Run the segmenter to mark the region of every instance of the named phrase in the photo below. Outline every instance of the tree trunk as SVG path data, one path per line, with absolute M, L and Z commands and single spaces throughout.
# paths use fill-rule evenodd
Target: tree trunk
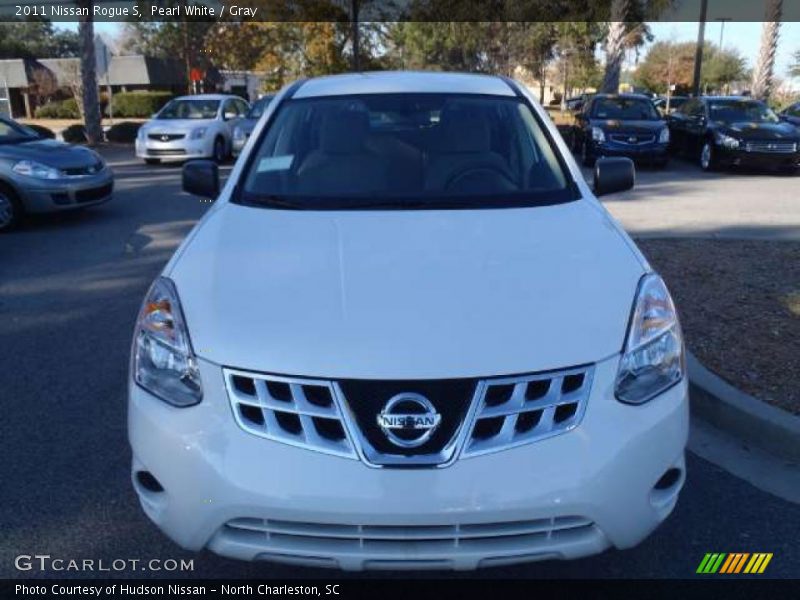
M 96 73 L 96 63 L 94 41 L 94 34 L 92 10 L 92 0 L 80 0 L 79 5 L 88 9 L 89 16 L 80 18 L 79 27 L 79 34 L 81 41 L 80 72 L 82 92 L 84 122 L 88 144 L 93 145 L 103 141 L 103 136 Z
M 630 0 L 612 0 L 611 7 L 611 20 L 605 47 L 606 61 L 604 78 L 600 91 L 604 93 L 618 93 L 623 60 L 624 60 L 626 29 L 626 24 L 625 20 L 629 12 Z
M 772 91 L 773 83 L 774 66 L 781 22 L 782 8 L 782 0 L 768 0 L 765 18 L 763 25 L 758 59 L 754 73 L 751 93 L 753 97 L 765 101 L 769 99 Z

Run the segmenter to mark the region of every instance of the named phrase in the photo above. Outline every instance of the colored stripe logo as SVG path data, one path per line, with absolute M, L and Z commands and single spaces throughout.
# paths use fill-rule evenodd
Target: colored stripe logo
M 773 557 L 773 553 L 706 553 L 700 564 L 697 568 L 696 573 L 701 574 L 737 574 L 741 573 L 750 574 L 762 574 Z

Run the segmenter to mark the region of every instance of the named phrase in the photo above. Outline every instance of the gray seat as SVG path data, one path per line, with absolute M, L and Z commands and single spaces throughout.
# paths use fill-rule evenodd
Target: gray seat
M 350 111 L 336 111 L 323 116 L 320 128 L 319 148 L 309 154 L 297 171 L 300 193 L 304 195 L 323 194 L 327 196 L 336 195 L 357 195 L 384 190 L 387 184 L 387 167 L 386 162 L 368 151 L 365 144 L 369 130 L 368 116 L 366 112 Z
M 426 181 L 426 191 L 436 191 L 480 193 L 513 192 L 519 189 L 507 162 L 502 156 L 491 149 L 491 131 L 486 117 L 477 112 L 462 108 L 453 108 L 442 112 L 441 131 L 437 136 L 440 142 L 439 148 L 432 152 L 428 163 Z

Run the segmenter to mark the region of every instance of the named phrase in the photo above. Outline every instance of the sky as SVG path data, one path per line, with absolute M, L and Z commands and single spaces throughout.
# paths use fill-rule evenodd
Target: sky
M 753 68 L 760 42 L 762 22 L 725 22 L 722 42 L 725 47 L 738 49 L 748 62 L 749 66 Z M 800 50 L 800 21 L 791 21 L 782 23 L 776 62 L 776 76 L 788 80 L 788 69 L 793 62 L 792 57 L 793 53 Z M 677 42 L 696 41 L 698 32 L 698 22 L 652 22 L 649 27 L 655 36 L 655 41 L 668 40 Z M 706 26 L 705 39 L 719 45 L 722 23 L 711 19 Z M 116 35 L 121 29 L 122 23 L 96 22 L 95 27 L 98 32 L 111 36 Z M 70 23 L 60 23 L 56 25 L 75 29 L 78 25 Z M 639 53 L 644 56 L 646 49 Z

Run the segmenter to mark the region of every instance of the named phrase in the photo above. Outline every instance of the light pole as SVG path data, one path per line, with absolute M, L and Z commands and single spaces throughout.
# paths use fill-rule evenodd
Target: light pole
M 714 19 L 720 22 L 720 36 L 719 47 L 721 51 L 723 47 L 723 39 L 724 35 L 725 23 L 733 19 L 729 17 L 719 17 Z
M 708 4 L 708 0 L 702 0 L 700 17 L 698 31 L 697 47 L 696 48 L 693 79 L 692 94 L 695 98 L 700 95 L 700 83 L 703 54 L 704 38 Z

